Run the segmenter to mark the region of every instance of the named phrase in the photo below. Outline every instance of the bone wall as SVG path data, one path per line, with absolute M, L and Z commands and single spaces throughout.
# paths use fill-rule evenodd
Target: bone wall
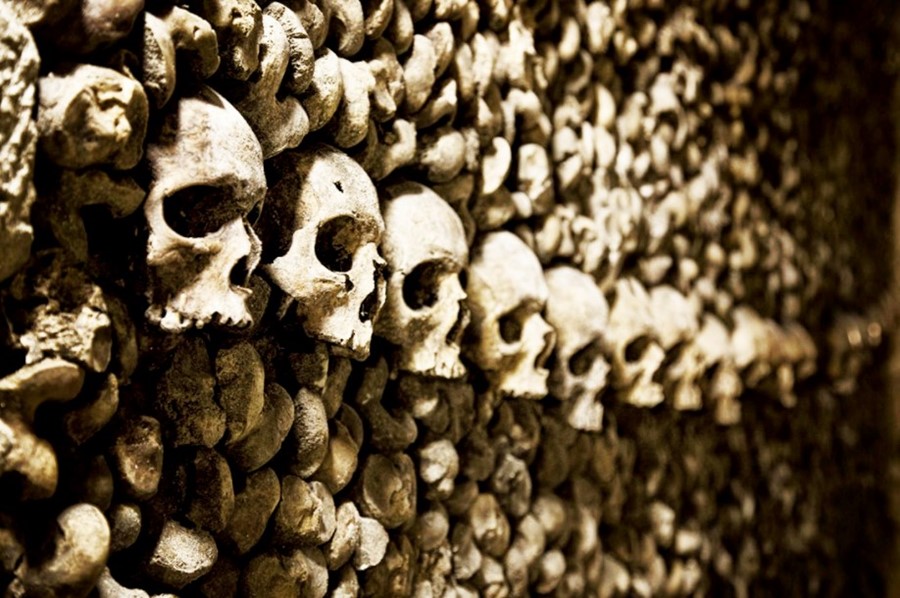
M 892 540 L 885 481 L 893 431 L 883 367 L 897 312 L 890 289 L 896 129 L 889 108 L 898 65 L 888 34 L 899 20 L 886 3 L 813 0 L 718 1 L 310 0 L 0 0 L 0 584 L 7 596 L 353 596 L 884 595 Z

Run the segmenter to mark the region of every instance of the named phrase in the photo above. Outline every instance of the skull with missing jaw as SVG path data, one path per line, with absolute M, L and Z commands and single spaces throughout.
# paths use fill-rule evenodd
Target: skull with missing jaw
M 548 290 L 540 263 L 530 248 L 514 234 L 505 231 L 487 233 L 477 245 L 473 253 L 469 273 L 468 293 L 472 319 L 470 330 L 471 337 L 465 349 L 467 354 L 485 374 L 489 383 L 500 395 L 520 398 L 539 399 L 547 394 L 548 371 L 545 364 L 555 344 L 555 332 L 541 315 L 548 298 Z
M 264 199 L 266 184 L 260 144 L 243 118 L 218 92 L 204 86 L 196 92 L 169 103 L 164 111 L 159 131 L 149 141 L 146 152 L 151 178 L 144 210 L 149 230 L 147 254 L 149 307 L 147 311 L 148 319 L 166 331 L 179 332 L 191 327 L 199 328 L 209 323 L 243 327 L 252 321 L 246 302 L 252 291 L 243 286 L 258 263 L 261 246 L 246 217 Z
M 464 376 L 465 369 L 459 358 L 461 337 L 469 318 L 460 276 L 468 262 L 468 249 L 462 222 L 452 208 L 432 190 L 418 183 L 404 182 L 387 187 L 388 200 L 382 205 L 386 230 L 382 249 L 388 265 L 386 303 L 376 323 L 376 334 L 395 345 L 399 369 L 421 375 L 450 379 Z
M 323 143 L 301 149 L 287 151 L 270 160 L 270 184 L 265 210 L 258 224 L 268 243 L 263 252 L 263 269 L 269 278 L 285 295 L 278 312 L 283 318 L 292 306 L 306 334 L 315 339 L 331 344 L 337 352 L 361 361 L 368 357 L 374 321 L 384 302 L 385 286 L 382 272 L 386 264 L 377 249 L 385 230 L 375 187 L 363 168 L 342 152 Z

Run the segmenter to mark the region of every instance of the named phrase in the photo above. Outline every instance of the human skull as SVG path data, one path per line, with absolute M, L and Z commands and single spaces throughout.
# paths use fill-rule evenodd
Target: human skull
M 615 287 L 616 295 L 610 314 L 607 336 L 612 350 L 612 369 L 614 386 L 622 391 L 626 401 L 635 406 L 652 407 L 662 402 L 664 398 L 663 387 L 653 379 L 662 364 L 666 354 L 656 339 L 651 300 L 646 290 L 636 279 L 628 277 L 617 280 Z
M 386 303 L 376 323 L 375 329 L 377 334 L 397 346 L 398 367 L 402 370 L 423 375 L 445 378 L 457 378 L 465 374 L 465 369 L 459 358 L 461 336 L 468 322 L 468 309 L 464 302 L 466 295 L 459 277 L 468 262 L 468 251 L 463 224 L 454 210 L 432 190 L 416 182 L 404 182 L 387 187 L 388 200 L 383 205 L 385 232 L 382 248 L 388 267 Z
M 210 322 L 224 325 L 245 326 L 253 321 L 245 303 L 252 292 L 243 286 L 258 263 L 261 244 L 247 222 L 247 214 L 264 199 L 266 182 L 260 145 L 243 117 L 217 92 L 206 86 L 167 105 L 159 131 L 147 144 L 147 159 L 151 173 L 151 182 L 144 209 L 149 229 L 147 257 L 150 305 L 147 311 L 148 319 L 168 331 L 179 331 L 195 326 L 199 328 Z
M 688 298 L 669 285 L 660 285 L 653 288 L 650 293 L 657 337 L 669 360 L 664 376 L 664 384 L 675 410 L 693 410 L 702 408 L 702 399 L 698 381 L 704 370 L 702 353 L 694 341 L 699 331 L 698 315 L 696 305 L 691 303 Z
M 600 431 L 602 427 L 603 408 L 598 395 L 606 386 L 610 366 L 603 356 L 605 335 L 609 312 L 607 301 L 595 283 L 592 277 L 569 266 L 558 266 L 547 271 L 545 275 L 549 291 L 546 313 L 548 322 L 554 327 L 557 337 L 555 360 L 550 372 L 549 385 L 551 394 L 566 403 L 565 410 L 568 423 L 577 429 L 587 431 Z
M 731 340 L 731 335 L 723 322 L 713 315 L 706 313 L 695 342 L 701 356 L 701 365 L 706 383 L 705 394 L 714 406 L 715 420 L 722 425 L 734 424 L 740 421 L 741 407 L 738 399 L 743 389 L 743 385 L 735 363 L 735 355 Z
M 289 150 L 271 160 L 270 188 L 260 225 L 270 243 L 265 248 L 263 256 L 264 270 L 273 283 L 287 295 L 278 313 L 283 317 L 292 304 L 296 303 L 296 314 L 306 333 L 313 338 L 332 344 L 340 352 L 360 361 L 368 357 L 374 321 L 385 300 L 385 284 L 382 274 L 385 264 L 377 249 L 385 230 L 375 187 L 363 168 L 341 151 L 324 144 L 316 144 L 301 150 Z
M 529 247 L 511 232 L 499 231 L 485 235 L 474 251 L 470 267 L 468 290 L 470 308 L 472 312 L 471 338 L 465 352 L 482 370 L 493 387 L 500 395 L 534 399 L 541 398 L 547 394 L 548 369 L 544 366 L 555 344 L 555 333 L 541 315 L 549 294 L 539 261 Z

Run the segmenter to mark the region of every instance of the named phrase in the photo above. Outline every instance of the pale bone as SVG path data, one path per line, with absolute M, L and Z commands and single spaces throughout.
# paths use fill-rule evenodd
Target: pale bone
M 338 147 L 347 148 L 355 146 L 365 139 L 368 133 L 371 110 L 369 97 L 376 84 L 375 80 L 365 62 L 351 62 L 345 59 L 339 59 L 341 77 L 343 81 L 343 94 L 338 108 L 329 126 L 329 137 Z
M 658 340 L 664 351 L 677 353 L 665 373 L 666 385 L 671 388 L 672 405 L 679 410 L 702 408 L 702 399 L 698 382 L 705 369 L 703 362 L 704 357 L 701 348 L 693 341 L 700 331 L 697 309 L 684 295 L 668 285 L 662 285 L 653 288 L 650 293 L 653 310 L 656 320 L 655 329 Z
M 457 82 L 452 79 L 444 79 L 425 106 L 414 116 L 416 126 L 421 129 L 427 128 L 443 122 L 455 122 L 457 113 L 458 103 Z
M 358 462 L 359 445 L 350 434 L 346 426 L 338 421 L 333 421 L 329 436 L 328 449 L 321 464 L 312 478 L 323 482 L 334 495 L 345 487 L 351 480 L 356 470 Z
M 374 320 L 384 303 L 384 281 L 381 273 L 385 263 L 377 251 L 384 229 L 375 188 L 365 171 L 353 160 L 338 150 L 325 145 L 314 145 L 297 152 L 285 152 L 272 161 L 273 176 L 261 225 L 273 245 L 266 252 L 264 270 L 270 279 L 286 295 L 278 313 L 283 317 L 293 302 L 306 333 L 313 338 L 333 345 L 338 350 L 360 361 L 368 356 Z
M 452 443 L 446 439 L 440 439 L 431 442 L 419 449 L 419 477 L 428 487 L 426 497 L 435 500 L 441 500 L 451 496 L 455 487 L 455 479 L 459 471 L 459 457 Z
M 316 481 L 308 482 L 288 474 L 282 480 L 281 500 L 273 515 L 273 539 L 279 546 L 294 547 L 301 545 L 320 545 L 330 540 L 336 530 L 336 513 L 332 493 L 321 483 Z
M 68 401 L 78 395 L 84 382 L 84 371 L 74 364 L 60 359 L 48 359 L 26 366 L 0 380 L 0 475 L 14 471 L 23 478 L 21 499 L 46 498 L 55 493 L 59 468 L 52 445 L 48 442 L 35 436 L 31 429 L 36 409 L 46 401 Z
M 415 467 L 410 457 L 401 452 L 389 457 L 378 454 L 370 455 L 363 466 L 360 478 L 358 495 L 361 512 L 377 520 L 388 529 L 392 529 L 400 526 L 413 518 L 416 512 L 416 478 Z
M 10 298 L 31 309 L 20 313 L 13 312 L 19 325 L 11 330 L 15 346 L 26 351 L 25 364 L 34 364 L 47 357 L 61 357 L 80 364 L 94 372 L 103 372 L 110 363 L 112 355 L 112 325 L 103 291 L 59 249 L 43 251 L 35 255 L 31 263 L 12 280 L 10 286 Z
M 111 69 L 81 63 L 64 72 L 50 74 L 40 79 L 40 105 L 37 122 L 41 150 L 60 166 L 77 169 L 91 166 L 108 165 L 116 169 L 128 169 L 134 167 L 141 159 L 147 127 L 149 108 L 147 97 L 139 82 Z
M 481 493 L 477 497 L 467 513 L 468 522 L 474 532 L 475 540 L 483 553 L 496 558 L 502 558 L 503 554 L 508 550 L 511 536 L 511 529 L 509 521 L 496 498 L 493 494 Z
M 517 161 L 518 167 L 516 173 L 517 186 L 527 197 L 530 203 L 532 211 L 539 214 L 546 213 L 550 210 L 554 200 L 553 175 L 548 154 L 543 147 L 534 143 L 526 143 L 517 148 Z
M 90 504 L 80 503 L 69 507 L 57 516 L 54 537 L 45 544 L 52 547 L 52 554 L 30 563 L 27 553 L 14 572 L 15 578 L 8 588 L 11 596 L 60 596 L 64 595 L 79 596 L 85 595 L 93 588 L 104 569 L 109 552 L 110 532 L 106 518 L 100 510 Z
M 179 64 L 186 64 L 193 75 L 203 79 L 211 77 L 218 69 L 220 65 L 220 59 L 218 53 L 218 38 L 210 23 L 197 15 L 178 6 L 173 7 L 158 16 L 162 20 L 169 32 Z
M 393 119 L 396 114 L 398 106 L 402 103 L 405 92 L 405 86 L 403 78 L 403 70 L 397 59 L 396 53 L 392 45 L 386 39 L 378 39 L 372 45 L 372 57 L 367 63 L 375 84 L 372 90 L 371 104 L 372 118 L 379 122 L 385 122 Z
M 192 326 L 201 327 L 210 323 L 246 327 L 252 321 L 246 302 L 252 291 L 231 281 L 235 274 L 244 274 L 247 281 L 259 260 L 260 243 L 245 217 L 264 197 L 266 184 L 260 146 L 247 123 L 229 103 L 212 89 L 204 87 L 196 95 L 183 97 L 167 106 L 160 137 L 151 140 L 147 149 L 147 158 L 152 174 L 150 191 L 143 207 L 149 228 L 147 263 L 150 273 L 148 319 L 166 331 L 182 331 Z M 178 215 L 172 223 L 167 215 Z
M 457 378 L 465 374 L 465 369 L 459 359 L 461 336 L 468 322 L 468 312 L 464 302 L 466 298 L 459 276 L 468 264 L 468 250 L 462 223 L 451 207 L 433 191 L 419 183 L 407 182 L 389 186 L 386 190 L 388 198 L 382 208 L 385 224 L 385 233 L 382 248 L 390 274 L 387 281 L 387 300 L 376 323 L 376 333 L 397 346 L 396 356 L 399 369 L 421 375 L 445 378 Z M 414 231 L 430 230 L 426 239 L 416 238 Z
M 403 107 L 407 114 L 412 114 L 419 111 L 425 103 L 430 95 L 435 82 L 435 68 L 437 64 L 437 57 L 431 40 L 426 36 L 416 34 L 414 38 L 412 51 L 403 64 L 403 79 L 406 92 Z
M 14 12 L 23 10 L 32 3 L 3 3 L 0 9 L 0 48 L 6 57 L 0 64 L 0 102 L 3 123 L 0 127 L 0 151 L 5 157 L 3 174 L 0 178 L 0 261 L 0 281 L 5 280 L 27 262 L 34 233 L 29 220 L 32 204 L 36 197 L 33 181 L 34 162 L 37 140 L 37 127 L 32 115 L 35 106 L 39 64 L 37 48 L 31 34 L 16 18 Z
M 436 183 L 446 183 L 458 175 L 465 164 L 465 155 L 466 145 L 462 134 L 449 126 L 445 126 L 423 134 L 419 145 L 418 160 L 419 167 L 425 170 L 429 181 Z
M 414 31 L 413 27 L 412 18 L 408 6 L 404 0 L 394 0 L 394 8 L 391 22 L 385 32 L 384 37 L 390 41 L 396 50 L 398 54 L 403 54 L 409 49 L 413 42 Z
M 476 247 L 472 256 L 468 288 L 470 308 L 472 312 L 472 341 L 466 348 L 467 353 L 484 373 L 494 388 L 502 395 L 536 399 L 546 396 L 549 371 L 543 366 L 555 343 L 554 331 L 540 315 L 546 303 L 549 293 L 540 264 L 530 249 L 512 233 L 502 231 L 487 234 Z
M 365 40 L 365 27 L 363 10 L 361 0 L 321 0 L 318 4 L 321 10 L 328 28 L 329 35 L 334 30 L 336 38 L 335 48 L 338 54 L 344 57 L 351 57 L 360 51 Z M 334 18 L 341 23 L 336 27 L 331 22 Z
M 369 125 L 367 138 L 364 143 L 365 147 L 355 158 L 374 181 L 380 181 L 392 173 L 396 169 L 413 163 L 416 158 L 416 128 L 414 124 L 402 119 L 394 119 L 390 125 L 391 129 L 380 135 L 379 128 L 374 122 Z
M 263 29 L 261 39 L 258 71 L 253 78 L 226 91 L 226 95 L 247 121 L 259 141 L 265 159 L 271 158 L 285 150 L 299 145 L 309 130 L 309 119 L 298 98 L 282 93 L 283 82 L 290 62 L 290 42 L 284 26 L 265 9 L 262 18 Z M 291 13 L 284 11 L 284 16 L 296 17 Z M 300 27 L 299 21 L 294 26 Z
M 614 386 L 622 392 L 626 401 L 635 406 L 651 407 L 661 403 L 664 397 L 662 386 L 653 380 L 654 375 L 663 363 L 666 354 L 654 336 L 654 318 L 650 296 L 640 283 L 632 278 L 622 278 L 615 284 L 616 298 L 611 310 L 607 338 L 611 349 L 613 380 Z
M 295 417 L 289 435 L 292 458 L 287 468 L 295 475 L 306 478 L 313 474 L 317 470 L 324 460 L 328 451 L 329 437 L 328 422 L 324 404 L 320 395 L 302 387 L 294 397 L 294 411 Z
M 498 458 L 496 467 L 491 477 L 491 488 L 497 497 L 504 511 L 514 517 L 522 517 L 529 511 L 532 491 L 532 481 L 526 462 L 508 452 Z
M 549 143 L 551 138 L 553 126 L 543 107 L 540 99 L 534 91 L 527 91 L 515 88 L 511 90 L 502 101 L 502 109 L 504 113 L 504 136 L 511 144 L 518 135 L 523 146 L 527 144 L 535 144 L 544 149 Z
M 47 219 L 56 238 L 65 249 L 80 262 L 88 261 L 88 237 L 80 212 L 85 206 L 104 205 L 114 218 L 123 218 L 133 213 L 142 203 L 147 194 L 130 177 L 109 173 L 100 169 L 74 170 L 65 169 L 61 173 L 46 203 Z
M 264 14 L 278 21 L 287 37 L 290 60 L 282 84 L 285 91 L 294 94 L 303 93 L 311 83 L 314 72 L 315 60 L 313 45 L 300 16 L 279 2 L 273 2 L 264 8 Z
M 575 428 L 584 431 L 598 431 L 602 429 L 603 407 L 599 397 L 606 385 L 610 366 L 603 356 L 606 330 L 609 317 L 609 308 L 605 298 L 589 275 L 567 266 L 559 266 L 549 270 L 545 273 L 549 294 L 546 310 L 547 321 L 554 327 L 557 337 L 554 366 L 550 374 L 549 385 L 551 393 L 557 398 L 566 402 L 563 408 L 568 422 Z
M 262 11 L 254 0 L 203 0 L 197 7 L 198 12 L 212 27 L 216 33 L 223 74 L 229 78 L 245 82 L 259 67 L 260 42 L 263 32 Z
M 309 86 L 301 100 L 304 109 L 309 119 L 309 131 L 315 131 L 320 129 L 331 120 L 339 106 L 343 95 L 343 77 L 342 77 L 339 57 L 326 47 L 316 58 L 312 79 Z
M 393 16 L 394 6 L 394 0 L 377 0 L 374 6 L 371 2 L 367 2 L 364 8 L 365 17 L 365 21 L 364 25 L 366 38 L 371 40 L 380 39 L 385 30 L 390 23 Z
M 211 570 L 218 556 L 218 551 L 215 541 L 209 533 L 199 529 L 189 529 L 169 519 L 164 524 L 158 539 L 145 565 L 147 574 L 152 578 L 172 588 L 179 589 L 201 577 Z
M 353 556 L 353 565 L 356 570 L 361 571 L 374 567 L 380 564 L 384 558 L 389 544 L 389 535 L 385 528 L 378 520 L 367 517 L 359 517 L 359 542 Z
M 453 551 L 453 575 L 459 582 L 470 578 L 481 568 L 483 557 L 475 542 L 473 529 L 466 523 L 457 522 L 453 527 L 451 534 L 451 543 Z
M 346 501 L 336 508 L 336 524 L 334 533 L 327 543 L 323 546 L 323 553 L 329 570 L 336 570 L 346 564 L 353 555 L 360 543 L 361 531 L 361 519 L 356 506 L 352 501 Z

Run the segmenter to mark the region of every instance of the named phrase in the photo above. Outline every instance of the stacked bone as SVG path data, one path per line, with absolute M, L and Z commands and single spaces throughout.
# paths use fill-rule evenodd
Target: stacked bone
M 828 478 L 842 475 L 828 457 L 857 442 L 834 397 L 854 391 L 869 353 L 894 317 L 890 304 L 837 318 L 828 334 L 807 332 L 804 316 L 837 293 L 824 276 L 847 265 L 803 227 L 811 193 L 798 152 L 799 127 L 790 98 L 799 85 L 799 66 L 781 58 L 785 48 L 811 43 L 801 32 L 815 18 L 807 1 L 708 4 L 703 8 L 644 1 L 378 0 L 192 1 L 0 0 L 2 92 L 0 234 L 0 583 L 11 596 L 204 596 L 685 594 L 784 588 L 780 566 L 801 554 L 811 563 L 804 591 L 818 591 L 830 571 L 812 554 L 816 546 L 836 558 L 822 528 Z

